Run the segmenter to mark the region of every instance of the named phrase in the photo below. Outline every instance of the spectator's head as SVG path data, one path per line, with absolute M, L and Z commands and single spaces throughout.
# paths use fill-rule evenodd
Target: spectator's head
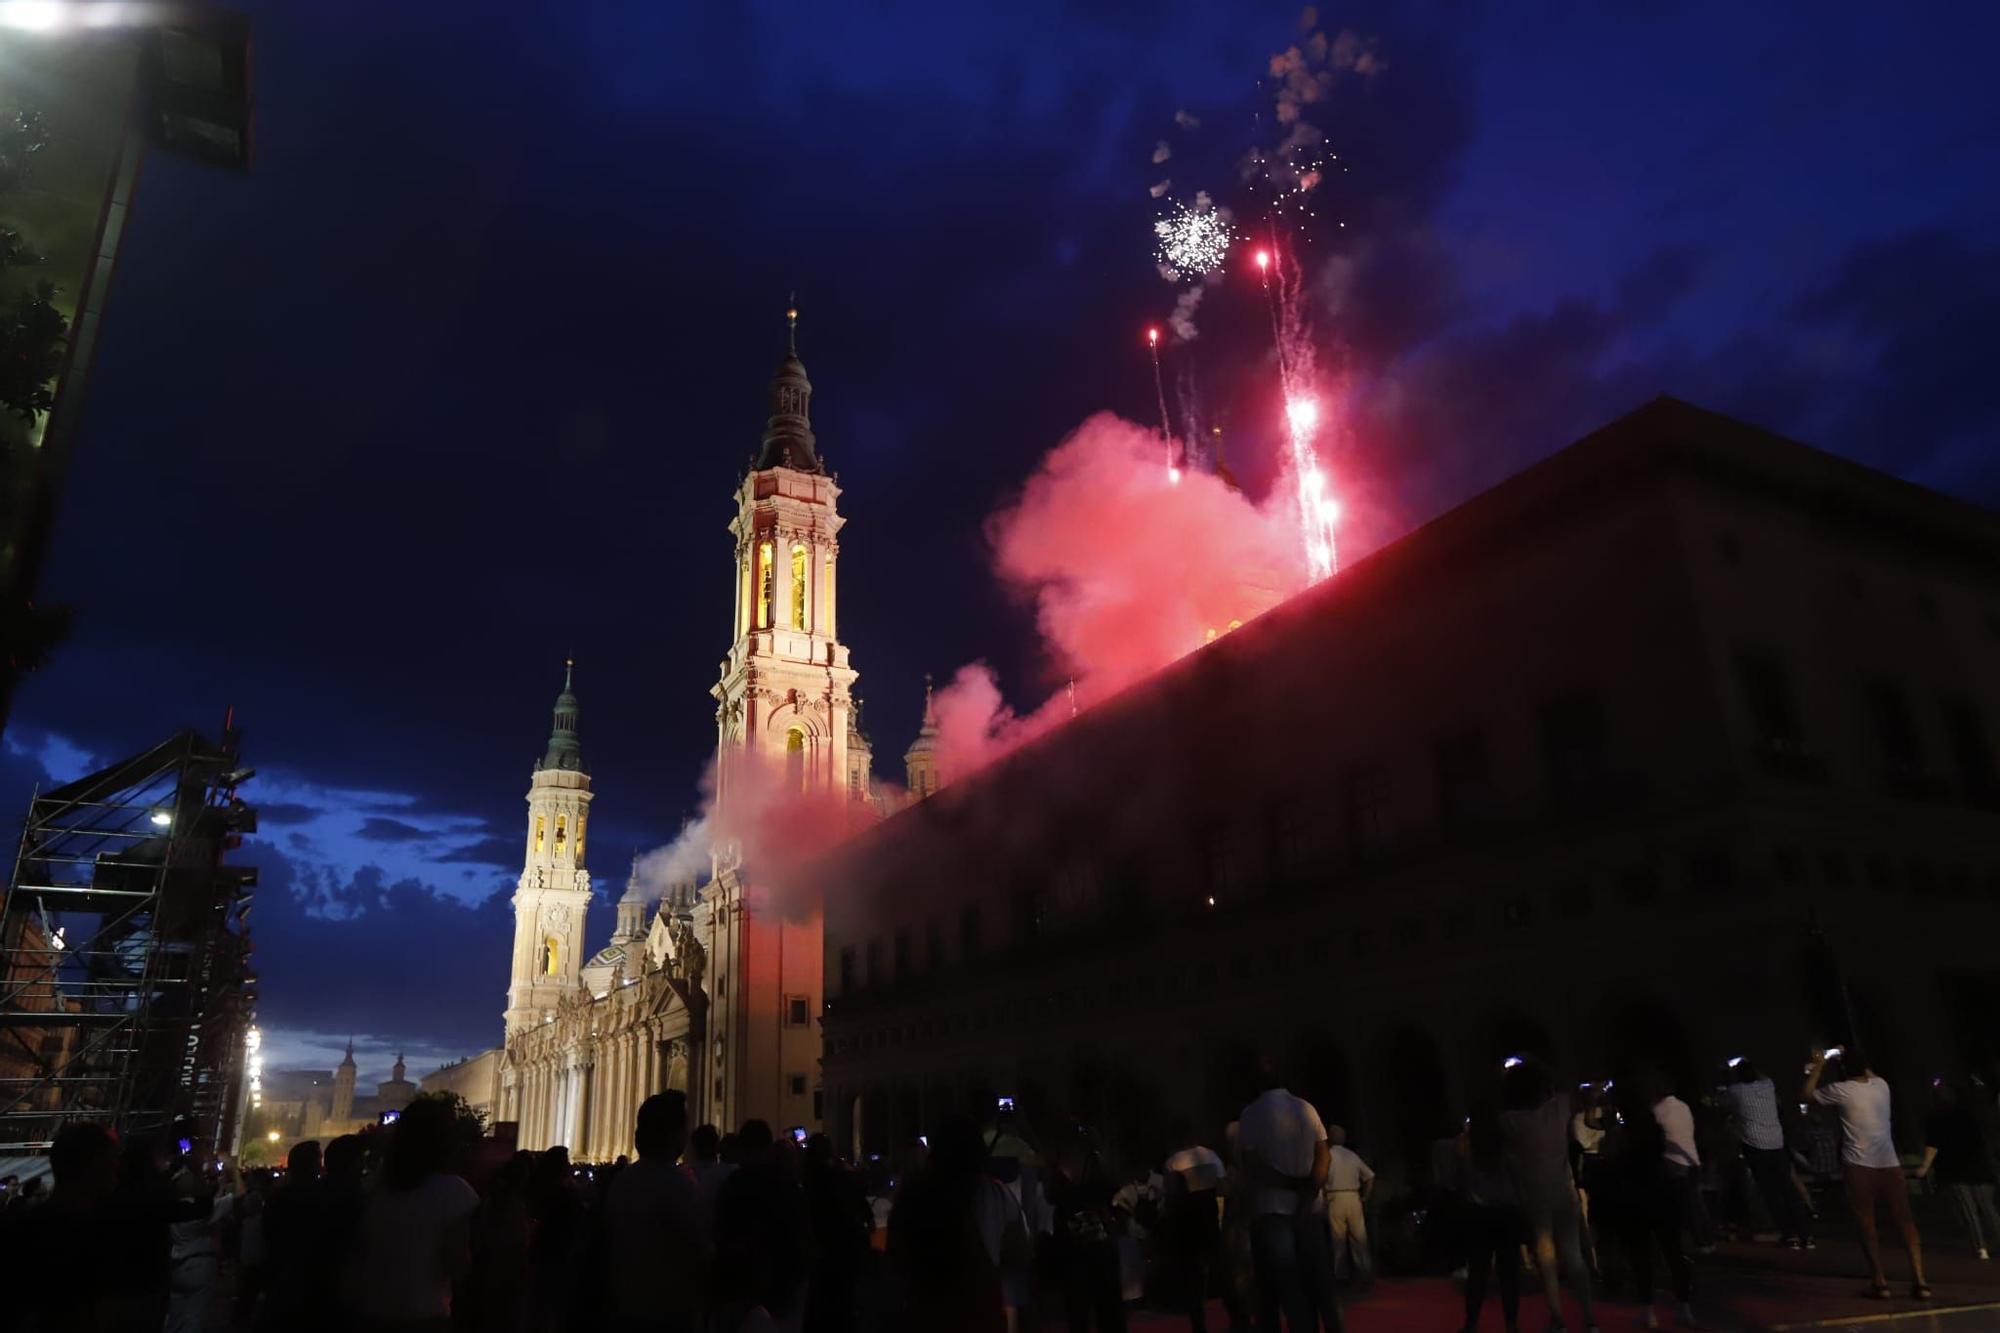
M 1623 1086 L 1628 1087 L 1641 1098 L 1642 1104 L 1649 1109 L 1672 1093 L 1671 1086 L 1662 1071 L 1654 1066 L 1642 1066 Z
M 1934 1105 L 1941 1109 L 1950 1110 L 1955 1108 L 1960 1101 L 1954 1086 L 1941 1076 L 1932 1079 L 1932 1097 Z
M 719 1160 L 724 1163 L 735 1165 L 742 1161 L 742 1150 L 738 1134 L 731 1132 L 721 1135 L 718 1146 Z
M 688 1116 L 685 1092 L 670 1089 L 650 1096 L 639 1107 L 635 1125 L 634 1142 L 642 1159 L 656 1159 L 670 1164 L 680 1157 L 687 1144 Z
M 1484 1169 L 1499 1169 L 1503 1147 L 1502 1135 L 1497 1109 L 1487 1101 L 1473 1104 L 1464 1126 L 1467 1142 L 1467 1152 L 1474 1164 Z
M 1260 1055 L 1252 1068 L 1250 1085 L 1253 1092 L 1259 1094 L 1284 1087 L 1283 1081 L 1278 1075 L 1275 1063 L 1268 1055 Z
M 805 1150 L 805 1165 L 808 1170 L 821 1171 L 830 1168 L 834 1163 L 834 1153 L 830 1138 L 825 1133 L 815 1133 L 808 1138 Z
M 1329 1124 L 1325 1126 L 1326 1132 L 1326 1142 L 1333 1147 L 1345 1146 L 1347 1137 L 1344 1127 L 1337 1124 Z
M 1761 1076 L 1753 1062 L 1746 1058 L 1738 1057 L 1731 1069 L 1735 1083 L 1746 1084 L 1757 1082 Z
M 321 1171 L 321 1145 L 311 1140 L 295 1144 L 290 1150 L 287 1159 L 287 1173 L 290 1180 L 297 1182 L 308 1182 L 317 1179 Z
M 1551 1096 L 1552 1084 L 1548 1069 L 1540 1060 L 1531 1055 L 1508 1057 L 1502 1068 L 1500 1082 L 1502 1106 L 1513 1111 L 1542 1105 Z
M 704 1164 L 713 1163 L 718 1159 L 720 1137 L 714 1124 L 703 1124 L 695 1129 L 690 1136 L 689 1155 L 693 1162 Z
M 930 1142 L 927 1158 L 927 1170 L 934 1176 L 944 1179 L 972 1179 L 981 1171 L 987 1156 L 985 1140 L 971 1117 L 960 1114 L 944 1116 Z
M 566 1145 L 554 1145 L 543 1152 L 540 1160 L 545 1170 L 566 1173 L 571 1169 L 570 1153 Z
M 1844 1047 L 1837 1061 L 1842 1079 L 1853 1079 L 1872 1073 L 1869 1054 L 1858 1044 L 1851 1044 Z
M 737 1135 L 737 1147 L 740 1160 L 746 1162 L 763 1161 L 771 1156 L 774 1144 L 773 1132 L 768 1122 L 757 1118 L 745 1120 Z
M 119 1180 L 121 1185 L 130 1188 L 143 1188 L 152 1185 L 166 1170 L 170 1157 L 161 1141 L 148 1135 L 134 1135 L 125 1142 L 119 1161 Z
M 327 1179 L 351 1184 L 359 1181 L 363 1172 L 366 1150 L 365 1144 L 359 1135 L 340 1135 L 328 1143 L 323 1154 L 323 1167 Z
M 390 1189 L 399 1191 L 413 1189 L 431 1174 L 445 1170 L 450 1159 L 454 1124 L 450 1108 L 440 1100 L 418 1099 L 405 1108 L 392 1129 L 386 1165 L 386 1181 Z
M 101 1198 L 111 1193 L 118 1183 L 120 1175 L 120 1157 L 118 1141 L 109 1128 L 97 1123 L 73 1123 L 58 1131 L 50 1151 L 49 1160 L 57 1191 L 63 1195 L 90 1199 Z

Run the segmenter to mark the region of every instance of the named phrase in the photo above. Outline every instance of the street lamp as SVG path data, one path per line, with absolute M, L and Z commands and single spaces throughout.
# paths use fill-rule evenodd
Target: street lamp
M 268 1141 L 275 1144 L 281 1137 L 280 1131 L 274 1128 L 268 1131 L 266 1136 Z

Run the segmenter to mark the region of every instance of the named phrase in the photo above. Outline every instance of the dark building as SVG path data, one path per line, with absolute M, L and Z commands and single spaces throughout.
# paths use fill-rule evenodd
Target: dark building
M 843 847 L 826 878 L 824 1082 L 835 1141 L 880 1152 L 954 1108 L 983 1112 L 1008 1093 L 1032 1122 L 1082 1118 L 1125 1154 L 1157 1151 L 1170 1116 L 1186 1113 L 1212 1142 L 1246 1097 L 1242 1080 L 1259 1051 L 1384 1166 L 1411 1169 L 1513 1052 L 1537 1052 L 1580 1080 L 1653 1063 L 1693 1093 L 1739 1053 L 1790 1080 L 1814 1043 L 1860 1037 L 1896 1084 L 1900 1133 L 1916 1130 L 1931 1074 L 1991 1068 L 2000 1049 L 2000 766 L 2000 517 L 1683 403 L 1663 398 L 1593 434 Z

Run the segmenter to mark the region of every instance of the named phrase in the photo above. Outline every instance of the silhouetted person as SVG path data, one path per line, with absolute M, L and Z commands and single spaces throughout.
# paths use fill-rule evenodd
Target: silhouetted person
M 1464 1294 L 1465 1330 L 1476 1329 L 1490 1279 L 1497 1277 L 1504 1322 L 1510 1333 L 1517 1329 L 1520 1294 L 1520 1250 L 1527 1237 L 1518 1188 L 1506 1166 L 1505 1145 L 1497 1112 L 1491 1105 L 1475 1104 L 1444 1171 L 1452 1197 L 1452 1210 L 1466 1270 Z
M 200 1333 L 207 1328 L 209 1308 L 213 1302 L 220 1271 L 221 1251 L 221 1227 L 244 1188 L 233 1162 L 227 1165 L 222 1189 L 203 1171 L 201 1161 L 190 1151 L 182 1151 L 175 1159 L 167 1179 L 173 1202 L 168 1205 L 171 1274 L 166 1315 L 162 1327 L 166 1333 Z M 176 1128 L 191 1143 L 191 1127 L 182 1124 Z
M 443 1102 L 419 1099 L 405 1108 L 391 1131 L 380 1188 L 369 1196 L 362 1216 L 354 1286 L 360 1312 L 371 1328 L 379 1330 L 431 1330 L 445 1327 L 452 1314 L 453 1283 L 470 1271 L 470 1221 L 479 1199 L 467 1181 L 449 1172 L 453 1126 L 450 1110 Z
M 106 1227 L 111 1200 L 119 1185 L 120 1152 L 117 1140 L 104 1125 L 74 1122 L 58 1130 L 48 1158 L 55 1185 L 46 1199 L 11 1206 L 0 1226 L 0 1253 L 10 1275 L 0 1321 L 21 1333 L 109 1333 L 113 1330 L 159 1328 L 160 1305 L 151 1305 L 151 1323 L 144 1322 L 144 1310 L 133 1308 L 117 1281 L 114 1266 L 132 1257 L 110 1248 Z
M 1731 1080 L 1721 1089 L 1741 1152 L 1772 1223 L 1779 1229 L 1784 1242 L 1796 1249 L 1811 1245 L 1810 1215 L 1792 1184 L 1790 1162 L 1773 1081 L 1741 1056 L 1731 1068 Z
M 1191 1128 L 1185 1121 L 1176 1126 L 1176 1138 L 1185 1144 L 1164 1163 L 1165 1191 L 1161 1236 L 1162 1248 L 1175 1280 L 1192 1333 L 1206 1333 L 1205 1303 L 1212 1278 L 1223 1271 L 1220 1189 L 1228 1174 L 1220 1154 L 1194 1140 Z
M 1996 1212 L 1994 1173 L 1988 1144 L 1975 1113 L 1953 1086 L 1940 1079 L 1933 1082 L 1933 1105 L 1926 1123 L 1925 1150 L 1917 1175 L 1922 1178 L 1933 1174 L 1956 1205 L 1979 1259 L 1988 1260 L 1992 1246 L 2000 1244 L 2000 1212 Z
M 459 1286 L 454 1320 L 462 1333 L 526 1333 L 530 1311 L 530 1262 L 532 1223 L 525 1200 L 534 1154 L 519 1150 L 495 1172 L 472 1218 L 472 1268 Z
M 576 1279 L 583 1238 L 584 1206 L 566 1146 L 556 1145 L 539 1154 L 529 1178 L 528 1207 L 535 1224 L 531 1253 L 532 1285 L 530 1326 L 534 1333 L 559 1333 L 576 1292 Z
M 1115 1188 L 1095 1147 L 1086 1141 L 1070 1147 L 1050 1182 L 1050 1197 L 1055 1213 L 1054 1248 L 1062 1282 L 1067 1325 L 1071 1333 L 1120 1333 L 1126 1328 L 1114 1205 Z
M 1519 1197 L 1549 1309 L 1552 1328 L 1562 1328 L 1558 1255 L 1581 1305 L 1585 1325 L 1595 1327 L 1592 1286 L 1581 1243 L 1581 1208 L 1568 1162 L 1569 1105 L 1565 1091 L 1556 1087 L 1543 1063 L 1533 1057 L 1510 1057 L 1501 1074 L 1502 1110 L 1500 1121 L 1507 1165 Z
M 1699 1249 L 1705 1253 L 1713 1249 L 1713 1232 L 1700 1189 L 1701 1162 L 1692 1109 L 1673 1093 L 1665 1076 L 1659 1070 L 1641 1070 L 1636 1081 L 1652 1097 L 1651 1114 L 1660 1125 L 1664 1141 L 1664 1157 L 1669 1181 L 1677 1194 L 1683 1225 Z
M 1249 1188 L 1246 1208 L 1256 1283 L 1258 1328 L 1266 1333 L 1277 1333 L 1281 1316 L 1292 1333 L 1311 1333 L 1323 1319 L 1329 1331 L 1343 1327 L 1338 1304 L 1334 1301 L 1331 1246 L 1324 1222 L 1323 1188 L 1330 1159 L 1323 1122 L 1312 1105 L 1283 1088 L 1269 1064 L 1261 1062 L 1256 1073 L 1260 1094 L 1242 1110 L 1237 1122 L 1237 1149 L 1240 1171 Z
M 352 1271 L 360 1248 L 361 1224 L 365 1204 L 364 1181 L 366 1146 L 360 1135 L 348 1134 L 333 1138 L 322 1151 L 322 1176 L 313 1213 L 313 1257 L 307 1278 L 311 1296 L 309 1329 L 345 1331 L 355 1323 Z
M 872 1211 L 861 1182 L 836 1159 L 829 1137 L 815 1133 L 806 1144 L 803 1174 L 805 1204 L 813 1241 L 813 1268 L 804 1323 L 806 1333 L 852 1333 L 857 1328 L 855 1305 L 862 1273 L 871 1256 Z
M 636 1114 L 634 1139 L 640 1158 L 620 1171 L 605 1196 L 603 1229 L 609 1262 L 609 1328 L 615 1333 L 692 1333 L 697 1324 L 708 1245 L 699 1190 L 691 1176 L 677 1164 L 689 1137 L 686 1094 L 672 1089 L 647 1097 Z
M 316 1222 L 322 1199 L 321 1148 L 316 1140 L 297 1143 L 288 1152 L 286 1178 L 271 1195 L 263 1210 L 264 1254 L 263 1309 L 259 1327 L 277 1331 L 305 1328 L 314 1317 L 312 1269 L 320 1260 Z
M 1346 1146 L 1346 1132 L 1342 1126 L 1330 1124 L 1327 1128 L 1329 1159 L 1328 1174 L 1324 1185 L 1336 1275 L 1351 1261 L 1356 1282 L 1364 1284 L 1373 1281 L 1374 1269 L 1369 1243 L 1364 1205 L 1374 1180 L 1374 1172 L 1359 1155 Z
M 1654 1112 L 1657 1088 L 1644 1079 L 1635 1079 L 1618 1088 L 1618 1116 L 1607 1132 L 1605 1177 L 1610 1198 L 1600 1203 L 1597 1215 L 1616 1237 L 1632 1271 L 1634 1295 L 1642 1307 L 1645 1327 L 1658 1326 L 1653 1300 L 1653 1258 L 1664 1255 L 1684 1328 L 1696 1326 L 1692 1308 L 1692 1268 L 1680 1241 L 1684 1216 L 1683 1180 L 1669 1159 L 1667 1133 Z
M 810 1232 L 799 1184 L 787 1174 L 768 1123 L 754 1119 L 746 1121 L 736 1138 L 738 1165 L 717 1190 L 712 1219 L 713 1261 L 710 1276 L 713 1310 L 726 1328 L 734 1328 L 761 1311 L 782 1326 L 802 1312 L 810 1263 Z
M 987 1149 L 972 1119 L 952 1114 L 939 1125 L 922 1170 L 906 1178 L 892 1208 L 889 1224 L 889 1254 L 907 1297 L 907 1327 L 913 1330 L 963 1330 L 967 1333 L 1003 1333 L 1006 1328 L 1000 1273 L 1005 1219 L 1012 1202 L 1003 1185 L 983 1172 Z
M 1932 1293 L 1925 1280 L 1920 1241 L 1910 1210 L 1907 1187 L 1892 1132 L 1891 1097 L 1888 1083 L 1870 1070 L 1866 1054 L 1852 1046 L 1839 1056 L 1839 1080 L 1823 1083 L 1829 1054 L 1815 1050 L 1801 1094 L 1803 1100 L 1836 1109 L 1841 1121 L 1843 1173 L 1846 1192 L 1872 1272 L 1872 1294 L 1887 1299 L 1891 1291 L 1882 1262 L 1876 1219 L 1877 1209 L 1886 1208 L 1909 1254 L 1912 1271 L 1912 1297 L 1928 1300 Z

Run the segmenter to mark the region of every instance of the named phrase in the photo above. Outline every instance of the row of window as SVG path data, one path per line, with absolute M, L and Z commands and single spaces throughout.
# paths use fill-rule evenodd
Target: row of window
M 755 568 L 749 581 L 756 590 L 754 621 L 747 628 L 767 629 L 773 626 L 776 551 L 773 541 L 758 542 L 755 553 Z M 806 545 L 795 542 L 790 548 L 790 603 L 787 620 L 788 627 L 799 632 L 807 629 L 809 551 Z M 830 635 L 833 615 L 834 557 L 829 554 L 824 559 L 824 613 L 826 624 L 817 628 Z
M 559 813 L 555 816 L 553 838 L 553 852 L 558 858 L 570 853 L 580 863 L 584 854 L 585 824 L 586 816 L 580 812 L 576 822 L 573 849 L 568 846 L 568 823 L 566 814 Z M 547 831 L 546 815 L 537 814 L 534 820 L 532 836 L 532 852 L 539 855 L 544 851 Z
M 1933 763 L 1920 713 L 1902 682 L 1880 674 L 1861 681 L 1858 701 L 1874 739 L 1880 786 L 1890 795 L 1920 799 L 1945 799 L 1953 794 L 1953 786 Z M 1737 666 L 1744 697 L 1756 733 L 1759 758 L 1772 775 L 1803 781 L 1824 782 L 1829 775 L 1824 758 L 1810 745 L 1790 674 L 1774 656 L 1752 648 L 1739 652 Z M 2000 806 L 2000 779 L 1981 714 L 1971 697 L 1948 693 L 1936 700 L 1935 723 L 1960 799 L 1985 809 Z
M 1968 863 L 1942 865 L 1923 855 L 1899 858 L 1878 849 L 1858 853 L 1831 847 L 1819 853 L 1815 869 L 1801 846 L 1789 842 L 1773 848 L 1769 876 L 1740 874 L 1737 857 L 1722 847 L 1696 848 L 1681 857 L 1678 879 L 1688 892 L 1704 896 L 1750 892 L 1771 882 L 1797 886 L 1816 876 L 1830 888 L 1866 887 L 1873 890 L 1962 899 L 1981 897 L 2000 902 L 2000 865 L 1982 872 Z M 1459 942 L 1486 926 L 1523 927 L 1543 918 L 1575 920 L 1593 915 L 1601 902 L 1597 887 L 1577 876 L 1543 890 L 1499 891 L 1480 901 L 1464 900 L 1451 908 L 1414 913 L 1355 927 L 1346 933 L 1344 952 L 1336 936 L 1323 936 L 1305 956 L 1317 965 L 1336 959 L 1363 960 L 1378 956 L 1385 946 L 1409 949 L 1435 942 Z M 921 936 L 907 926 L 840 952 L 838 995 L 850 995 L 976 963 L 985 956 L 982 905 L 969 903 L 959 912 L 959 951 L 949 954 L 944 920 L 934 916 L 924 923 Z M 1040 892 L 1025 889 L 1014 899 L 1014 947 L 1024 950 L 1050 935 L 1056 919 Z M 1654 866 L 1639 866 L 1618 876 L 1612 901 L 1637 909 L 1652 906 L 1663 896 L 1665 876 Z M 1274 967 L 1286 962 L 1286 945 L 1279 944 L 1269 960 Z M 805 1000 L 796 999 L 791 1022 L 805 1022 Z

